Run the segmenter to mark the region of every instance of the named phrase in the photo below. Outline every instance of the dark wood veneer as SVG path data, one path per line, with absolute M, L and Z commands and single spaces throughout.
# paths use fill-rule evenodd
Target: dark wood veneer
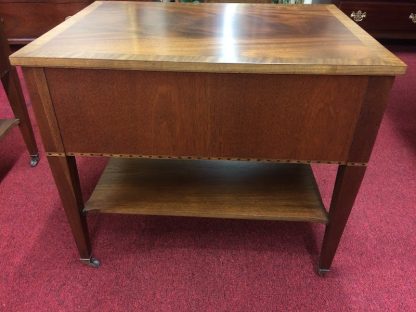
M 357 23 L 372 35 L 381 39 L 416 39 L 416 24 L 409 17 L 411 13 L 416 14 L 416 0 L 366 0 L 362 1 L 358 0 L 341 0 L 339 1 L 334 1 L 344 13 L 351 17 L 351 12 L 357 12 L 360 10 L 366 13 L 366 17 L 361 21 L 357 21 Z
M 293 159 L 331 161 L 347 161 L 354 128 L 367 87 L 367 77 L 355 77 L 228 74 L 119 71 L 47 69 L 46 76 L 49 83 L 50 93 L 59 126 L 65 151 L 69 152 L 188 156 Z M 367 158 L 363 157 L 361 161 L 366 162 Z
M 84 1 L 69 0 L 65 1 L 49 1 L 0 1 L 0 15 L 4 22 L 5 26 L 5 32 L 10 44 L 25 44 L 30 42 L 64 21 L 68 17 L 76 13 L 84 8 L 90 3 L 88 0 Z

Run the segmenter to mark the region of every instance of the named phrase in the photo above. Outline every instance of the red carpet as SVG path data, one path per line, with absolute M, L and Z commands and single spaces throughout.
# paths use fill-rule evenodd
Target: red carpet
M 90 217 L 94 253 L 103 263 L 98 270 L 81 265 L 44 154 L 38 167 L 31 170 L 19 131 L 15 128 L 0 144 L 0 311 L 287 311 L 416 311 L 416 47 L 396 47 L 392 48 L 409 66 L 408 73 L 396 81 L 368 170 L 330 274 L 325 278 L 318 277 L 314 271 L 324 226 L 303 223 L 215 220 L 192 218 L 109 216 L 101 215 Z M 91 192 L 105 163 L 99 159 L 81 159 L 78 163 L 86 197 Z M 316 173 L 326 204 L 330 195 L 335 167 L 316 166 Z M 3 93 L 0 99 L 0 116 L 11 114 Z

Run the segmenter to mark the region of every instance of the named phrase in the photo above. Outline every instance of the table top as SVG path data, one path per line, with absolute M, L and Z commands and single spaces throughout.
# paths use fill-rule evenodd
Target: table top
M 388 75 L 396 75 L 405 73 L 406 65 L 381 45 L 333 5 L 287 5 L 265 4 L 195 4 L 107 1 L 97 1 L 9 57 L 13 65 L 45 67 L 97 68 L 168 71 L 299 74 Z

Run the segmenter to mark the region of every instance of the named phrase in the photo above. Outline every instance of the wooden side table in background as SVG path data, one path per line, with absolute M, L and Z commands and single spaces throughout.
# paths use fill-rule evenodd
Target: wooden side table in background
M 377 39 L 416 39 L 416 0 L 384 0 L 380 1 L 374 0 L 370 1 L 360 0 L 333 0 L 332 2 L 338 6 L 341 10 L 359 25 Z
M 4 34 L 3 23 L 0 21 L 0 72 L 1 82 L 3 86 L 14 114 L 16 118 L 6 119 L 0 119 L 0 139 L 12 128 L 18 124 L 30 156 L 30 165 L 33 167 L 37 165 L 39 161 L 39 155 L 38 150 L 26 105 L 17 72 L 15 67 L 11 65 L 8 58 L 11 53 L 7 40 Z

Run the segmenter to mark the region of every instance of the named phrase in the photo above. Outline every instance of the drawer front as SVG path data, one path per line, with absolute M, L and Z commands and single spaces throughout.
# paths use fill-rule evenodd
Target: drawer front
M 121 70 L 91 70 L 46 68 L 46 75 L 53 104 L 66 152 L 83 153 L 145 155 L 176 157 L 180 156 L 264 159 L 347 161 L 352 137 L 361 107 L 368 81 L 367 77 L 350 76 L 232 74 L 153 72 Z M 367 159 L 359 158 L 356 162 L 366 162 Z
M 88 5 L 88 2 L 60 3 L 37 3 L 33 2 L 25 3 L 10 3 L 0 2 L 0 16 L 3 18 L 4 22 L 6 36 L 11 43 L 26 43 L 43 34 L 64 21 L 66 17 L 73 15 Z
M 416 4 L 404 3 L 385 3 L 363 2 L 350 2 L 342 1 L 340 4 L 340 9 L 346 14 L 356 21 L 363 28 L 371 32 L 372 30 L 379 31 L 385 30 L 392 31 L 405 31 L 416 32 L 416 24 L 409 18 L 412 13 L 416 15 Z M 359 17 L 357 15 L 357 11 L 366 12 L 365 17 L 363 17 L 361 21 L 358 21 Z M 355 20 L 351 15 L 354 11 L 356 14 Z

